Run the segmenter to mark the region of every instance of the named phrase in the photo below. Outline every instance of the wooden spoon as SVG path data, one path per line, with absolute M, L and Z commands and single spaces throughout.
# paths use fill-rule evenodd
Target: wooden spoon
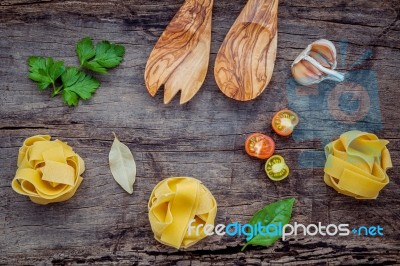
M 225 38 L 216 57 L 214 72 L 217 84 L 222 92 L 229 97 L 241 101 L 246 101 L 254 99 L 262 93 L 267 86 L 271 79 L 275 62 L 277 46 L 277 22 L 278 0 L 249 0 L 238 17 Z
M 169 103 L 176 94 L 181 91 L 180 103 L 182 104 L 187 102 L 197 93 L 204 81 L 208 67 L 210 50 L 211 30 L 211 21 L 213 0 L 186 0 L 160 37 L 148 59 L 145 71 L 145 80 L 146 86 L 150 94 L 154 96 L 161 86 L 164 85 L 164 104 Z

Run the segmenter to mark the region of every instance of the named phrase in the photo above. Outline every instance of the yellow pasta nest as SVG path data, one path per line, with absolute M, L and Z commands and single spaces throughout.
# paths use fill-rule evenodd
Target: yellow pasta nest
M 81 176 L 85 169 L 84 162 L 80 156 L 74 152 L 70 146 L 60 140 L 50 141 L 51 137 L 47 135 L 38 135 L 26 139 L 19 151 L 18 160 L 18 168 L 15 176 L 12 182 L 12 188 L 18 193 L 29 197 L 35 203 L 44 205 L 49 203 L 65 201 L 72 197 L 83 180 Z
M 325 152 L 327 159 L 324 170 L 325 173 L 324 180 L 327 185 L 332 187 L 338 192 L 359 199 L 376 199 L 381 189 L 388 184 L 389 179 L 386 173 L 387 169 L 392 167 L 390 154 L 386 146 L 389 142 L 386 140 L 381 140 L 374 134 L 358 131 L 350 131 L 341 135 L 339 139 L 328 144 L 325 148 Z
M 148 205 L 150 223 L 156 240 L 166 245 L 174 247 L 178 249 L 182 247 L 187 248 L 207 236 L 203 230 L 197 230 L 194 228 L 199 228 L 203 229 L 205 225 L 209 224 L 213 226 L 217 210 L 217 205 L 213 196 L 210 192 L 199 180 L 189 177 L 176 177 L 166 179 L 157 184 L 153 190 Z M 188 232 L 189 223 L 191 223 L 190 232 Z

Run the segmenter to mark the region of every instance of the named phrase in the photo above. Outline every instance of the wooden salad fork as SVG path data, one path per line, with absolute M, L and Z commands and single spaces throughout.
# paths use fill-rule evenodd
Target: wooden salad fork
M 248 101 L 253 99 L 260 95 L 267 86 L 271 79 L 276 58 L 277 42 L 277 22 L 278 0 L 249 0 L 232 26 L 224 40 L 217 55 L 215 64 L 214 73 L 216 81 L 221 91 L 227 96 L 236 100 L 243 101 Z
M 186 0 L 160 37 L 151 53 L 146 65 L 145 74 L 145 80 L 146 86 L 150 94 L 154 96 L 161 86 L 164 85 L 164 104 L 169 103 L 176 94 L 181 91 L 180 104 L 188 102 L 198 91 L 202 85 L 205 79 L 209 61 L 210 52 L 211 30 L 211 23 L 213 0 Z

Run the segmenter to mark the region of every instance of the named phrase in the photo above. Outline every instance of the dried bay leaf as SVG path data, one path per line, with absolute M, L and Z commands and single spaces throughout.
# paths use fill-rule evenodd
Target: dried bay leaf
M 115 133 L 113 133 L 115 137 L 114 141 L 111 148 L 109 155 L 109 164 L 111 172 L 116 182 L 126 191 L 131 194 L 133 193 L 133 185 L 135 181 L 136 175 L 136 165 L 132 154 L 128 147 L 124 144 L 119 141 Z

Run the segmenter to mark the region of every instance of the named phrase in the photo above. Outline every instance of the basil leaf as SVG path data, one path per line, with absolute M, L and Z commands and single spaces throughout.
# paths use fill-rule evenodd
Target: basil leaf
M 255 235 L 249 240 L 247 242 L 242 249 L 242 252 L 248 245 L 263 246 L 272 246 L 281 236 L 282 232 L 273 231 L 269 229 L 272 228 L 280 231 L 284 225 L 288 224 L 291 218 L 293 205 L 295 201 L 294 197 L 286 199 L 280 200 L 267 205 L 262 209 L 256 212 L 251 219 L 249 223 L 254 229 L 257 224 L 257 227 L 262 226 L 266 229 L 263 235 L 259 233 Z

